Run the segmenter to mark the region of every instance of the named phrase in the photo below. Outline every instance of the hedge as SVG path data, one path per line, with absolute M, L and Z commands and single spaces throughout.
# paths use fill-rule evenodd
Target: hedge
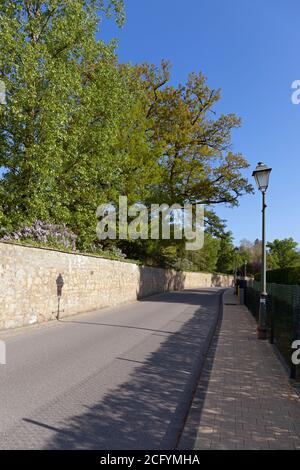
M 283 269 L 279 269 L 267 271 L 267 282 L 270 283 L 282 284 L 291 285 L 300 285 L 300 266 L 296 267 L 292 267 Z M 260 281 L 261 275 L 262 274 L 258 273 L 254 276 L 256 281 Z

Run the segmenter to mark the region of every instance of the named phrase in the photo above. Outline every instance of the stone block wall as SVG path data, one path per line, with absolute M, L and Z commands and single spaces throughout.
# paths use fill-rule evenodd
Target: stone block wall
M 227 287 L 232 285 L 233 280 L 232 276 L 217 276 L 206 273 L 181 273 L 170 270 L 140 266 L 130 263 L 108 260 L 97 257 L 64 253 L 52 250 L 35 248 L 0 242 L 0 330 L 44 322 L 56 318 L 59 309 L 60 317 L 72 315 L 132 301 L 149 296 L 156 293 L 187 288 L 212 287 L 210 286 Z M 63 280 L 61 296 L 59 300 L 56 282 L 60 274 Z

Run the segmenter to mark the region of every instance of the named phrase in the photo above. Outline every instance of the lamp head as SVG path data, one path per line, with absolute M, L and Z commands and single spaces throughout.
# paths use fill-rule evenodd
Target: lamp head
M 272 169 L 263 163 L 259 162 L 256 168 L 253 172 L 252 176 L 255 178 L 258 189 L 262 192 L 266 192 L 267 189 L 269 184 L 269 177 L 272 170 Z

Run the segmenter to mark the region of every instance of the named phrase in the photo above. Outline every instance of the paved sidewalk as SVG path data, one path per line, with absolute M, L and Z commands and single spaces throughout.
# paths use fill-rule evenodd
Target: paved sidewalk
M 225 293 L 223 318 L 210 350 L 190 413 L 179 447 L 185 449 L 300 449 L 300 398 L 289 383 L 289 379 L 271 345 L 266 341 L 257 341 L 256 336 L 256 324 L 252 316 L 244 306 L 229 304 L 238 302 L 231 289 Z

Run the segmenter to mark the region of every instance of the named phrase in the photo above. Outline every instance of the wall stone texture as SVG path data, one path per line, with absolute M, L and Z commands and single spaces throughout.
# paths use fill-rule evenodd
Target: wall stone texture
M 170 270 L 140 266 L 130 263 L 108 260 L 97 257 L 73 254 L 0 242 L 0 330 L 25 326 L 36 323 L 40 323 L 55 319 L 59 311 L 59 316 L 64 317 L 112 306 L 137 300 L 157 293 L 188 288 L 213 287 L 231 287 L 233 282 L 233 276 L 224 276 L 205 273 L 178 272 Z M 60 274 L 64 284 L 61 289 L 61 297 L 58 297 L 57 280 Z

